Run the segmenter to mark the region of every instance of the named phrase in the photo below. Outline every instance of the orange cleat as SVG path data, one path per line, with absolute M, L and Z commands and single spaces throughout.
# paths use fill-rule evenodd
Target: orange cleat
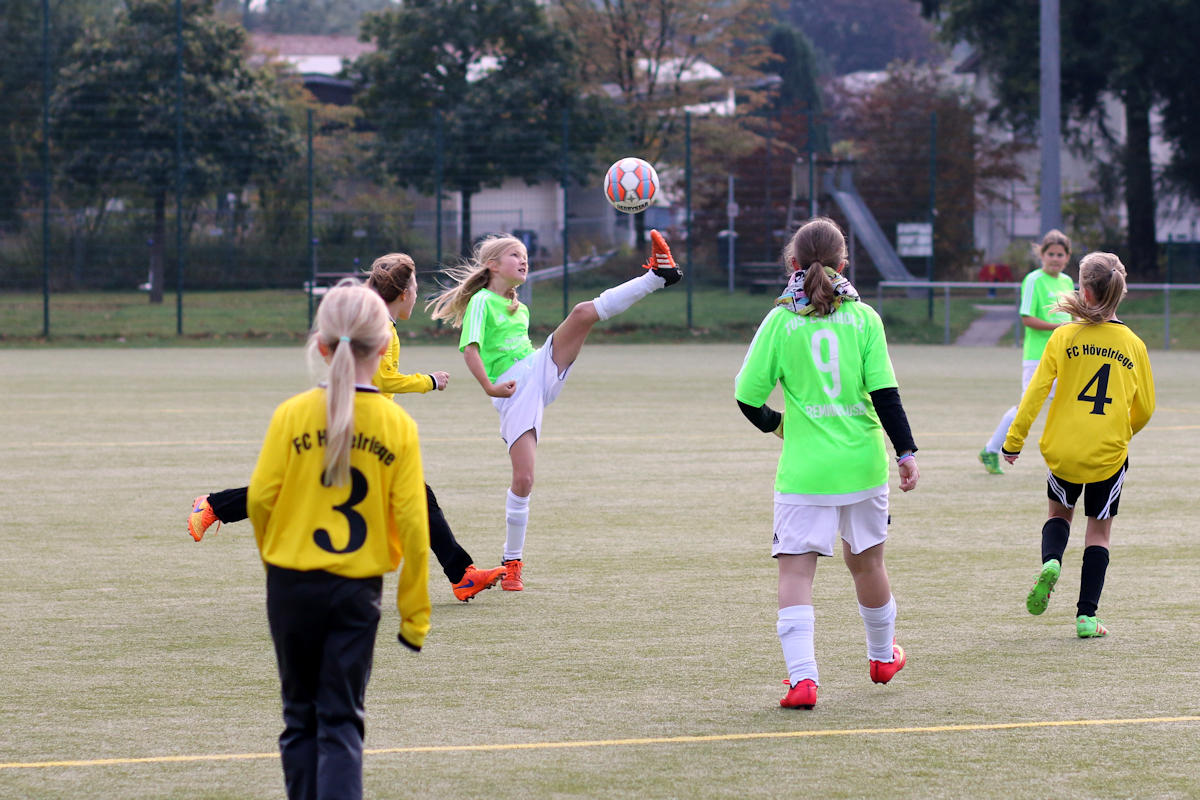
M 187 522 L 188 532 L 196 542 L 200 542 L 208 528 L 216 522 L 219 531 L 220 521 L 207 501 L 208 495 L 203 495 L 194 500 L 192 511 L 189 515 Z
M 514 560 L 504 561 L 502 565 L 506 571 L 506 575 L 501 581 L 501 588 L 505 591 L 523 591 L 522 571 L 523 563 L 519 558 Z
M 812 679 L 803 679 L 793 686 L 786 679 L 784 683 L 789 686 L 789 691 L 779 702 L 782 707 L 791 708 L 813 709 L 817 700 L 817 685 Z
M 473 565 L 469 565 L 466 569 L 462 579 L 457 583 L 452 585 L 452 590 L 455 597 L 462 602 L 467 602 L 481 592 L 492 587 L 507 574 L 505 568 L 501 567 L 485 570 L 479 570 Z
M 888 662 L 869 660 L 870 676 L 875 683 L 886 684 L 905 666 L 906 656 L 903 648 L 893 642 L 893 660 Z
M 669 247 L 664 237 L 656 230 L 651 230 L 650 234 L 652 249 L 651 255 L 644 267 L 664 279 L 666 287 L 672 285 L 682 279 L 682 272 L 673 258 Z

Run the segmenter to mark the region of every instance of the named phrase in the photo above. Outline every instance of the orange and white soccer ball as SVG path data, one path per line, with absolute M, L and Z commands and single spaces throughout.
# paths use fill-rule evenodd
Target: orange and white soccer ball
M 660 189 L 659 179 L 656 171 L 647 161 L 634 157 L 625 157 L 615 162 L 606 172 L 604 182 L 605 196 L 613 207 L 622 212 L 631 214 L 638 213 L 649 207 L 656 198 Z

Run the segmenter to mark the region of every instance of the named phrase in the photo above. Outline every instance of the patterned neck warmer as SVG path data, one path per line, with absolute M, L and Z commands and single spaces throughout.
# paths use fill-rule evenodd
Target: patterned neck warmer
M 792 275 L 783 294 L 775 300 L 775 304 L 784 306 L 793 313 L 800 315 L 809 315 L 813 313 L 813 309 L 807 296 L 803 290 L 804 281 L 807 270 L 797 270 Z M 832 308 L 836 311 L 845 300 L 859 301 L 859 294 L 850 281 L 831 267 L 823 267 L 833 286 L 835 295 Z

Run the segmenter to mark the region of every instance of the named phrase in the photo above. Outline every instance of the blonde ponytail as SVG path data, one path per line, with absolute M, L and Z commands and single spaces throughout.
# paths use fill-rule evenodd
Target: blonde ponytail
M 1093 324 L 1107 322 L 1115 317 L 1118 306 L 1127 293 L 1126 278 L 1126 269 L 1115 254 L 1103 252 L 1092 252 L 1080 261 L 1080 289 L 1061 298 L 1055 307 L 1055 311 L 1065 311 L 1074 318 Z M 1092 295 L 1093 302 L 1089 303 L 1084 295 L 1084 288 Z
M 324 296 L 317 312 L 316 324 L 308 342 L 309 359 L 315 362 L 323 352 L 329 355 L 323 359 L 328 364 L 326 394 L 326 440 L 322 481 L 325 486 L 345 486 L 350 480 L 350 455 L 354 429 L 355 375 L 357 362 L 376 357 L 390 338 L 387 309 L 380 295 L 350 278 L 341 281 Z

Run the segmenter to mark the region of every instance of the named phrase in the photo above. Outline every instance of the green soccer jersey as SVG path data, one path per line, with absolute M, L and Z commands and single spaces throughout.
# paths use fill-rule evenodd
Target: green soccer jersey
M 1070 322 L 1070 315 L 1065 312 L 1056 312 L 1052 310 L 1062 295 L 1068 294 L 1074 290 L 1073 280 L 1062 271 L 1056 276 L 1051 276 L 1042 269 L 1038 268 L 1029 273 L 1022 281 L 1019 313 L 1023 316 L 1030 316 L 1048 322 L 1061 323 Z M 1039 361 L 1053 331 L 1025 327 L 1024 332 L 1023 359 L 1027 361 Z
M 489 379 L 494 382 L 511 366 L 534 351 L 529 335 L 529 311 L 527 306 L 519 303 L 515 312 L 509 313 L 510 301 L 486 288 L 476 292 L 470 300 L 464 315 L 460 340 L 460 352 L 473 343 L 478 346 L 481 358 Z
M 785 399 L 783 447 L 777 470 L 775 488 L 779 493 L 813 495 L 845 495 L 887 485 L 889 468 L 882 428 L 869 395 L 870 391 L 897 386 L 880 317 L 871 307 L 860 302 L 843 302 L 838 310 L 824 317 L 798 315 L 780 306 L 766 315 L 753 339 L 735 382 L 735 399 L 752 406 L 763 406 L 776 385 L 781 385 Z

